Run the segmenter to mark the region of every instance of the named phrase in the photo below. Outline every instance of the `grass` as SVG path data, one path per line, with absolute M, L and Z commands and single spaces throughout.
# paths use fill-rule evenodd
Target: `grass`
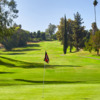
M 13 51 L 9 51 L 1 50 L 0 53 L 0 100 L 99 100 L 100 98 L 100 56 L 98 57 L 94 51 L 92 55 L 86 51 L 82 51 L 75 53 L 70 53 L 69 52 L 65 55 L 63 55 L 63 46 L 57 41 L 51 41 L 49 42 L 31 43 L 26 47 L 13 49 Z M 43 62 L 45 51 L 46 50 L 48 54 L 50 59 L 50 63 L 48 64 L 44 63 L 46 64 L 45 77 L 45 94 L 44 98 L 42 98 L 43 86 L 42 87 L 43 82 L 44 60 Z M 74 49 L 73 48 L 73 52 L 76 50 Z
M 57 85 L 45 85 L 45 89 L 44 98 L 42 98 L 43 94 L 41 93 L 43 92 L 42 89 L 42 85 L 27 85 L 11 86 L 1 87 L 1 93 L 0 91 L 1 97 L 0 95 L 1 100 L 2 100 L 3 97 L 4 100 L 8 99 L 6 100 L 98 100 L 100 99 L 99 95 L 100 97 L 100 85 L 98 84 L 88 84 L 90 85 L 84 84 L 61 84 Z

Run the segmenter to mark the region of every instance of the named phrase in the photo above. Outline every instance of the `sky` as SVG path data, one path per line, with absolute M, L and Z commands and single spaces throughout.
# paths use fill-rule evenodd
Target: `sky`
M 75 15 L 78 11 L 80 13 L 81 17 L 82 18 L 83 18 L 84 25 L 83 23 L 83 25 L 87 27 L 84 29 L 88 30 L 91 29 L 91 22 L 92 24 L 95 20 L 94 15 L 94 10 L 93 1 L 95 0 L 15 0 L 17 4 L 17 8 L 19 11 L 18 16 L 19 16 L 18 18 L 14 20 L 17 24 L 21 24 L 23 29 L 26 30 L 30 31 L 31 32 L 37 32 L 39 30 L 43 32 L 47 29 L 49 24 L 51 23 L 52 24 L 59 25 L 60 21 L 60 18 L 64 17 L 65 14 L 66 16 L 66 18 L 69 19 L 69 18 L 73 20 L 74 20 L 74 13 Z M 97 25 L 100 30 L 100 12 L 99 14 L 100 6 L 100 0 L 96 0 L 98 1 L 98 5 L 96 7 Z

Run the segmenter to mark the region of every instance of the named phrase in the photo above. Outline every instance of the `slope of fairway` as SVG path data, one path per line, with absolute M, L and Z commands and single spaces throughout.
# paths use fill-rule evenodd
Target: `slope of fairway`
M 0 100 L 28 100 L 99 100 L 100 98 L 100 91 L 99 93 L 100 87 L 100 55 L 99 57 L 95 55 L 95 52 L 92 54 L 86 51 L 82 51 L 75 53 L 75 51 L 73 48 L 73 53 L 69 53 L 69 49 L 67 54 L 65 56 L 63 53 L 63 47 L 60 42 L 56 41 L 50 41 L 50 42 L 30 43 L 25 47 L 21 48 L 16 48 L 12 50 L 14 51 L 9 51 L 1 50 L 0 53 L 0 96 L 1 94 Z M 45 72 L 45 98 L 42 98 L 42 87 L 43 81 L 44 63 L 43 58 L 44 60 L 45 51 L 47 51 L 50 60 L 49 65 L 45 63 L 46 67 Z

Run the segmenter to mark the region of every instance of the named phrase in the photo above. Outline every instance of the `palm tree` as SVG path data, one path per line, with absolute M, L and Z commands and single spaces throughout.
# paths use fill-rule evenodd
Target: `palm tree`
M 98 4 L 97 0 L 94 0 L 93 5 L 94 5 L 94 9 L 95 17 L 95 24 L 96 22 L 96 5 Z
M 93 22 L 92 25 L 93 35 L 95 35 L 96 30 L 97 32 L 97 27 L 95 22 Z

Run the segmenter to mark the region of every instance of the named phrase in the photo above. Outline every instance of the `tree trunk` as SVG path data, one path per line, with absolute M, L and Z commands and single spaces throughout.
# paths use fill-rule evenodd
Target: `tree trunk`
M 96 22 L 96 7 L 94 5 L 94 9 L 95 19 L 95 24 Z
M 79 51 L 79 47 L 77 45 L 76 49 L 77 53 Z
M 72 51 L 72 45 L 70 45 L 70 54 Z
M 64 54 L 66 54 L 66 48 L 64 48 Z
M 99 56 L 99 48 L 97 51 L 97 55 Z
M 79 49 L 78 43 L 79 45 L 78 36 L 76 39 L 76 50 L 78 53 Z

